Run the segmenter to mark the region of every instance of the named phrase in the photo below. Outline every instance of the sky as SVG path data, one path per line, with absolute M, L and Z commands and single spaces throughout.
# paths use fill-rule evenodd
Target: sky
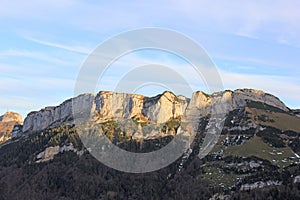
M 19 1 L 1 0 L 0 16 L 0 112 L 13 111 L 19 112 L 24 118 L 30 111 L 39 110 L 47 106 L 54 106 L 74 96 L 74 86 L 81 68 L 90 53 L 99 45 L 108 39 L 123 32 L 146 27 L 153 27 L 173 30 L 183 34 L 197 42 L 208 54 L 217 68 L 223 83 L 224 89 L 253 88 L 262 90 L 277 96 L 290 108 L 300 108 L 300 69 L 298 65 L 300 60 L 300 1 L 293 0 L 274 1 L 241 1 L 233 0 L 229 1 L 221 0 L 216 2 L 184 0 L 149 1 L 135 0 L 130 1 L 56 0 L 35 0 Z M 208 91 L 201 78 L 197 77 L 190 65 L 179 58 L 167 52 L 149 50 L 141 52 L 134 52 L 119 59 L 112 64 L 98 84 L 96 90 L 114 90 L 120 79 L 136 66 L 157 63 L 170 67 L 185 78 L 193 91 L 201 90 Z M 158 91 L 168 89 L 159 84 L 138 89 L 135 92 L 151 95 Z

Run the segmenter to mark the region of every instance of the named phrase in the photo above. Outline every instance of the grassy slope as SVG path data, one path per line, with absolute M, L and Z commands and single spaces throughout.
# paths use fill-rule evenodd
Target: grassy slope
M 288 166 L 290 164 L 294 161 L 296 161 L 296 159 L 288 159 L 289 157 L 293 157 L 294 155 L 292 151 L 289 147 L 282 148 L 278 148 L 270 147 L 269 145 L 262 141 L 263 140 L 259 137 L 255 136 L 243 145 L 235 146 L 229 146 L 225 151 L 225 156 L 233 155 L 247 157 L 254 156 L 268 160 L 273 164 L 282 167 Z M 283 162 L 284 159 L 287 159 L 287 162 Z
M 210 154 L 216 153 L 223 149 L 224 151 L 224 157 L 229 156 L 236 156 L 247 157 L 254 156 L 270 161 L 272 164 L 282 168 L 282 167 L 286 167 L 293 163 L 293 162 L 298 161 L 290 147 L 278 148 L 272 147 L 263 141 L 261 137 L 255 136 L 251 139 L 242 145 L 224 147 L 221 143 L 228 135 L 222 135 L 219 137 L 219 141 L 214 147 Z M 253 122 L 258 125 L 267 126 L 273 127 L 284 131 L 291 130 L 300 133 L 300 118 L 281 111 L 266 108 L 246 107 L 246 111 L 248 114 L 249 120 Z M 232 186 L 238 179 L 242 179 L 248 175 L 236 174 L 226 174 L 220 169 L 222 165 L 221 162 L 215 161 L 202 166 L 206 173 L 202 174 L 201 177 L 209 181 L 211 185 L 216 186 L 223 185 L 226 187 Z M 260 120 L 264 118 L 268 120 Z
M 224 156 L 231 156 L 229 155 L 247 157 L 252 156 L 256 156 L 270 161 L 271 163 L 280 167 L 285 167 L 298 160 L 296 158 L 292 159 L 288 157 L 296 157 L 290 147 L 279 148 L 271 147 L 266 143 L 259 137 L 255 136 L 243 145 L 231 146 L 224 148 L 224 146 L 219 143 L 225 139 L 226 135 L 221 135 L 218 143 L 214 148 L 211 153 L 215 153 L 223 149 L 224 149 Z M 257 124 L 274 127 L 283 131 L 290 130 L 300 133 L 300 118 L 289 114 L 284 112 L 279 112 L 250 107 L 246 107 L 246 111 L 250 120 Z M 258 118 L 258 116 L 264 116 L 269 120 L 263 121 Z
M 300 132 L 300 118 L 289 114 L 288 113 L 272 112 L 264 110 L 253 108 L 251 108 L 247 107 L 246 110 L 249 114 L 250 112 L 249 116 L 254 122 L 255 120 L 255 116 L 260 116 L 264 115 L 271 121 L 266 121 L 266 122 L 260 120 L 259 123 L 262 125 L 267 126 L 271 126 L 281 130 L 287 131 L 285 130 L 291 130 L 296 132 Z M 270 120 L 274 120 L 274 122 L 270 122 L 272 121 Z

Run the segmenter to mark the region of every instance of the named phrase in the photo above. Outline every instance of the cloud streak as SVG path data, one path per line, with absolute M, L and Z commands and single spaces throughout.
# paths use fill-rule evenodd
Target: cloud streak
M 300 98 L 299 94 L 300 90 L 300 85 L 295 82 L 298 81 L 290 77 L 282 76 L 258 75 L 254 75 L 228 72 L 228 71 L 221 70 L 220 73 L 225 87 L 230 89 L 235 88 L 254 88 L 263 90 L 267 92 L 275 95 L 279 97 L 280 99 L 285 101 L 285 103 L 290 102 L 291 105 L 288 104 L 287 106 L 300 106 Z
M 253 37 L 264 37 L 265 33 L 276 41 L 286 41 L 291 44 L 296 40 L 300 42 L 299 36 L 300 30 L 300 14 L 298 10 L 300 6 L 300 2 L 291 0 L 281 1 L 249 1 L 243 2 L 236 0 L 231 1 L 221 0 L 216 3 L 211 1 L 181 0 L 153 1 L 149 2 L 145 1 L 132 1 L 128 2 L 118 1 L 114 3 L 101 1 L 97 2 L 68 0 L 59 1 L 55 0 L 53 1 L 47 0 L 42 2 L 34 0 L 25 1 L 1 1 L 0 17 L 7 19 L 23 21 L 29 20 L 34 23 L 42 23 L 46 22 L 51 23 L 63 24 L 69 27 L 76 27 L 81 30 L 93 31 L 99 33 L 109 30 L 119 30 L 144 26 L 161 26 L 186 28 L 191 24 L 202 29 L 208 28 L 212 30 L 231 33 Z M 176 25 L 171 23 L 171 19 Z
M 90 48 L 85 47 L 81 46 L 71 46 L 58 43 L 51 42 L 37 39 L 29 37 L 26 37 L 26 39 L 36 43 L 41 44 L 43 45 L 57 48 L 69 51 L 83 54 L 87 55 L 87 54 L 91 53 L 92 49 Z
M 8 50 L 4 51 L 0 51 L 0 57 L 23 57 L 30 58 L 36 60 L 40 60 L 48 62 L 53 63 L 60 65 L 68 65 L 71 63 L 59 58 L 61 59 L 53 57 L 55 56 L 50 56 L 44 53 L 40 52 L 31 51 L 23 50 Z

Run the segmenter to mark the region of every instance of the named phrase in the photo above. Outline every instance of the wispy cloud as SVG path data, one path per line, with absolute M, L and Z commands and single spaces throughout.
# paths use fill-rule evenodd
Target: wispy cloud
M 300 102 L 300 98 L 299 94 L 300 90 L 299 80 L 290 77 L 284 76 L 258 75 L 237 73 L 227 72 L 229 71 L 219 70 L 225 87 L 230 89 L 237 88 L 251 88 L 260 89 L 275 95 L 286 102 L 293 102 L 293 104 L 296 102 Z M 292 104 L 287 106 L 293 106 Z M 300 103 L 297 104 L 300 105 Z
M 1 2 L 0 12 L 0 16 L 10 19 L 27 20 L 31 20 L 37 23 L 44 21 L 61 24 L 63 18 L 63 23 L 68 26 L 76 26 L 80 29 L 85 29 L 90 31 L 103 32 L 107 30 L 119 30 L 123 28 L 130 28 L 142 26 L 160 26 L 164 25 L 169 27 L 176 26 L 186 27 L 191 23 L 200 28 L 209 28 L 219 31 L 235 33 L 252 37 L 261 37 L 262 33 L 267 31 L 270 35 L 283 36 L 290 38 L 299 37 L 300 25 L 299 26 L 300 17 L 299 10 L 300 2 L 292 0 L 280 1 L 240 1 L 236 0 L 230 1 L 224 0 L 220 0 L 216 3 L 209 1 L 183 0 L 151 1 L 132 1 L 128 2 L 120 1 L 109 2 L 99 1 L 93 1 L 61 0 L 63 1 L 53 0 L 54 1 L 46 0 L 42 2 L 34 0 L 25 1 L 10 1 L 6 0 Z M 176 22 L 176 24 L 169 23 L 170 20 Z
M 24 117 L 28 112 L 34 110 L 38 110 L 44 107 L 52 105 L 56 105 L 60 103 L 66 99 L 73 96 L 73 90 L 74 80 L 61 78 L 39 77 L 25 77 L 21 78 L 15 77 L 1 77 L 0 82 L 0 92 L 1 96 L 0 103 L 0 110 L 7 110 L 5 109 L 20 111 Z
M 300 14 L 298 11 L 300 4 L 298 1 L 289 0 L 285 1 L 244 1 L 232 0 L 234 1 L 221 0 L 216 3 L 212 3 L 211 1 L 177 0 L 170 4 L 179 12 L 184 13 L 188 17 L 198 22 L 208 21 L 206 23 L 213 23 L 214 26 L 221 27 L 225 30 L 232 27 L 231 31 L 235 31 L 238 33 L 252 36 L 259 29 L 263 29 L 271 31 L 276 31 L 274 30 L 270 30 L 271 26 L 270 25 L 281 25 L 280 29 L 277 27 L 273 26 L 272 29 L 278 28 L 277 33 L 284 31 L 283 29 L 290 27 L 294 30 L 300 31 L 300 24 L 299 26 Z
M 30 51 L 24 50 L 17 50 L 9 49 L 11 50 L 0 51 L 0 57 L 25 57 L 37 60 L 42 60 L 47 62 L 54 63 L 60 65 L 66 65 L 71 63 L 59 58 L 57 58 L 53 56 L 50 56 L 49 53 L 47 54 L 43 52 Z
M 43 2 L 36 0 L 29 0 L 25 2 L 19 0 L 15 1 L 3 0 L 1 2 L 0 13 L 0 17 L 17 19 L 18 18 L 28 19 L 29 18 L 44 19 L 52 17 L 49 15 L 55 11 L 61 11 L 76 4 L 76 0 L 44 0 Z
M 69 51 L 78 53 L 87 54 L 91 53 L 92 50 L 93 49 L 82 46 L 71 46 L 63 44 L 51 42 L 37 39 L 29 37 L 27 37 L 25 38 L 33 42 L 44 45 L 61 49 Z

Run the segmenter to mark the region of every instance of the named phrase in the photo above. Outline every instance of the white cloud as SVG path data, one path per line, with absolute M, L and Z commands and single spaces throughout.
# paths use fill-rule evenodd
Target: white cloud
M 42 1 L 36 0 L 31 0 L 23 1 L 19 0 L 15 1 L 6 0 L 2 0 L 1 2 L 0 13 L 0 17 L 7 18 L 7 17 L 15 19 L 26 19 L 30 18 L 34 19 L 41 19 L 50 18 L 49 14 L 52 13 L 54 14 L 55 11 L 61 11 L 76 4 L 76 1 L 72 0 L 46 0 Z
M 24 116 L 29 112 L 34 110 L 38 110 L 44 107 L 52 105 L 57 105 L 68 98 L 73 97 L 73 90 L 74 80 L 59 78 L 35 77 L 17 78 L 9 77 L 5 78 L 1 77 L 0 82 L 0 92 L 1 96 L 0 103 L 0 110 L 5 112 L 6 109 L 10 110 L 14 110 L 20 112 Z
M 9 49 L 11 50 L 0 51 L 0 57 L 25 57 L 30 58 L 36 60 L 42 60 L 47 62 L 54 63 L 60 65 L 68 65 L 71 63 L 59 58 L 57 58 L 53 56 L 50 56 L 49 53 L 47 54 L 43 52 L 30 51 L 24 50 L 19 50 Z
M 97 2 L 69 0 L 49 0 L 39 1 L 35 0 L 23 1 L 11 1 L 5 0 L 1 2 L 0 15 L 4 17 L 26 19 L 31 18 L 37 20 L 43 19 L 56 20 L 63 20 L 67 23 L 85 26 L 84 22 L 98 28 L 101 25 L 107 25 L 110 29 L 113 25 L 116 28 L 124 27 L 123 24 L 134 26 L 139 26 L 147 21 L 147 26 L 155 24 L 159 21 L 169 20 L 169 18 L 187 19 L 191 19 L 196 22 L 203 23 L 201 22 L 212 23 L 216 26 L 223 27 L 232 25 L 242 32 L 251 32 L 258 28 L 264 28 L 260 27 L 265 23 L 276 23 L 299 29 L 300 14 L 298 11 L 300 2 L 292 0 L 266 1 L 256 1 L 220 0 L 217 2 L 213 2 L 205 0 L 200 1 L 194 0 L 182 0 L 154 1 L 134 1 L 126 2 L 122 1 L 108 2 L 101 1 Z
M 92 52 L 92 50 L 93 49 L 82 46 L 71 46 L 63 44 L 56 43 L 42 40 L 36 39 L 29 37 L 27 37 L 25 38 L 33 42 L 44 45 L 57 48 L 62 49 L 69 51 L 74 52 L 85 54 L 88 54 Z
M 285 24 L 294 27 L 300 28 L 299 22 L 300 18 L 300 14 L 298 11 L 300 4 L 300 2 L 292 0 L 280 1 L 269 1 L 271 0 L 263 1 L 242 1 L 234 0 L 230 1 L 226 0 L 220 0 L 217 2 L 206 1 L 184 0 L 175 0 L 171 5 L 179 11 L 185 13 L 189 17 L 198 20 L 200 16 L 205 20 L 216 23 L 218 23 L 214 25 L 220 25 L 222 22 L 225 26 L 230 24 L 238 26 L 248 31 L 252 31 L 258 28 L 262 28 L 263 23 L 274 23 L 272 22 Z
M 259 75 L 241 74 L 237 73 L 233 73 L 222 70 L 220 70 L 221 77 L 222 77 L 225 88 L 233 89 L 234 88 L 249 88 L 260 89 L 277 96 L 278 97 L 286 102 L 286 103 L 291 102 L 300 102 L 300 98 L 299 94 L 300 90 L 299 80 L 289 77 L 281 76 Z
M 183 31 L 190 30 L 198 31 L 207 30 L 241 35 L 253 38 L 261 38 L 276 42 L 285 41 L 285 43 L 296 46 L 300 46 L 300 11 L 299 13 L 300 2 L 295 0 L 263 1 L 254 0 L 256 1 L 221 0 L 215 2 L 204 0 L 200 1 L 192 0 L 144 1 L 113 1 L 115 2 L 96 1 L 56 0 L 52 1 L 48 0 L 44 1 L 31 0 L 27 1 L 10 1 L 6 0 L 1 2 L 0 13 L 0 23 L 3 18 L 4 25 L 11 20 L 19 22 L 21 27 L 24 21 L 31 25 L 46 26 L 53 27 L 57 25 L 59 27 L 66 27 L 66 30 L 74 30 L 86 31 L 103 34 L 114 34 L 132 28 L 151 26 L 158 26 L 178 29 Z M 77 51 L 85 54 L 87 50 L 76 47 L 71 47 L 49 42 L 49 45 L 56 46 Z M 16 29 L 18 30 L 27 29 L 25 27 Z M 39 29 L 35 32 L 44 32 Z M 60 32 L 60 30 L 52 32 Z

